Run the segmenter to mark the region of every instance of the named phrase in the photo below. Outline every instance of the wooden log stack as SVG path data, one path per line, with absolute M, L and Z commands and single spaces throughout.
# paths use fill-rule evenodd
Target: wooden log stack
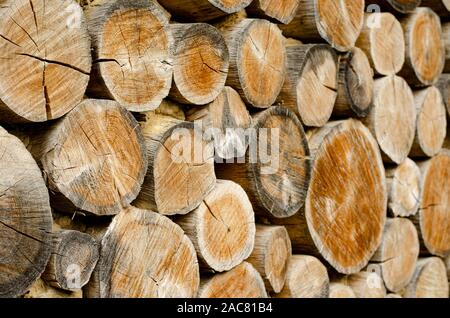
M 93 0 L 0 0 L 0 297 L 114 298 L 119 297 L 156 298 L 160 297 L 203 298 L 447 298 L 449 294 L 450 243 L 450 55 L 450 2 L 446 0 Z

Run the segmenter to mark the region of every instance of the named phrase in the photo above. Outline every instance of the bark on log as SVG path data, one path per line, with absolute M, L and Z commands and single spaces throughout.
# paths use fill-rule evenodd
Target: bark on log
M 393 168 L 386 168 L 386 181 L 388 197 L 388 206 L 390 214 L 395 217 L 408 217 L 416 214 L 420 206 L 421 186 L 421 171 L 414 161 L 408 158 L 401 164 Z
M 314 165 L 310 186 L 305 205 L 305 211 L 284 220 L 270 220 L 276 224 L 285 225 L 292 241 L 293 251 L 297 253 L 306 253 L 324 257 L 338 272 L 346 274 L 359 272 L 366 265 L 380 243 L 383 229 L 385 224 L 387 200 L 384 169 L 378 147 L 369 130 L 356 120 L 351 120 L 331 123 L 321 129 L 313 131 L 309 139 Z
M 187 121 L 193 121 L 196 125 L 201 124 L 205 135 L 213 138 L 216 157 L 227 160 L 240 157 L 245 153 L 248 143 L 245 137 L 245 130 L 251 126 L 252 119 L 245 105 L 237 92 L 230 87 L 225 87 L 219 96 L 211 103 L 203 107 L 193 107 L 187 110 Z
M 412 280 L 405 290 L 403 296 L 406 298 L 449 298 L 449 288 L 446 270 L 444 262 L 439 257 L 431 257 L 429 258 L 423 258 L 418 261 Z
M 267 108 L 274 103 L 282 87 L 286 73 L 286 54 L 284 46 L 284 39 L 277 25 L 264 20 L 256 19 L 243 19 L 236 23 L 234 21 L 217 25 L 224 36 L 230 52 L 230 66 L 226 85 L 230 86 L 237 90 L 245 102 L 256 108 Z
M 339 51 L 348 51 L 353 47 L 363 26 L 364 18 L 364 0 L 327 1 L 329 0 L 301 0 L 299 7 L 293 20 L 287 25 L 280 26 L 285 36 L 290 37 L 297 38 L 301 40 L 311 41 L 326 40 L 328 43 Z
M 90 41 L 81 7 L 72 0 L 65 1 L 55 0 L 2 0 L 0 11 L 2 18 L 0 22 L 0 50 L 2 54 L 0 61 L 0 73 L 2 77 L 0 81 L 0 117 L 2 122 L 41 122 L 58 118 L 64 115 L 77 105 L 82 99 L 89 80 L 91 66 Z
M 442 95 L 444 102 L 446 106 L 448 115 L 450 116 L 450 74 L 443 74 L 439 79 L 437 84 L 436 85 L 439 89 Z
M 428 8 L 420 7 L 413 12 L 400 20 L 405 33 L 406 55 L 405 63 L 399 75 L 405 78 L 411 84 L 415 86 L 426 86 L 435 84 L 443 71 L 445 63 L 445 49 L 442 34 L 441 22 L 437 14 Z
M 298 115 L 305 126 L 320 127 L 326 124 L 332 113 L 334 105 L 336 101 L 338 84 L 338 58 L 333 49 L 329 46 L 325 44 L 311 44 L 309 45 L 289 45 L 286 47 L 287 57 L 287 69 L 286 78 L 280 93 L 277 99 L 277 104 L 281 105 L 286 107 Z
M 376 79 L 374 85 L 374 95 L 372 108 L 368 116 L 364 121 L 371 131 L 377 140 L 382 152 L 384 161 L 400 164 L 405 160 L 410 152 L 415 136 L 417 114 L 414 102 L 414 96 L 411 89 L 403 78 L 396 76 L 388 76 L 382 78 Z
M 134 204 L 140 208 L 156 211 L 164 215 L 186 214 L 198 207 L 204 198 L 214 187 L 216 180 L 214 173 L 214 151 L 212 142 L 203 140 L 202 135 L 194 127 L 193 123 L 186 122 L 162 115 L 148 115 L 145 123 L 141 123 L 149 160 L 149 168 L 143 184 L 141 192 Z
M 257 214 L 279 218 L 291 216 L 296 213 L 303 206 L 309 184 L 311 164 L 309 158 L 309 150 L 302 126 L 298 119 L 293 113 L 282 107 L 271 107 L 271 108 L 255 116 L 253 122 L 250 145 L 245 157 L 233 164 L 222 164 L 216 165 L 216 173 L 219 178 L 231 180 L 241 185 L 247 193 Z
M 396 75 L 402 68 L 405 61 L 405 38 L 402 26 L 395 16 L 389 13 L 370 13 L 365 15 L 365 21 L 363 29 L 356 43 L 356 45 L 366 53 L 373 68 L 376 74 L 385 75 Z
M 199 284 L 199 271 L 195 250 L 191 242 L 183 232 L 181 228 L 166 217 L 153 212 L 130 207 L 115 217 L 102 240 L 100 258 L 95 270 L 98 274 L 98 281 L 90 282 L 90 287 L 97 290 L 97 296 L 101 298 L 143 298 L 176 297 L 183 298 L 196 296 Z
M 348 286 L 341 283 L 336 282 L 332 282 L 331 284 L 330 282 L 330 287 L 329 298 L 356 298 L 356 296 L 354 292 L 351 287 Z
M 229 65 L 229 54 L 227 46 L 224 39 L 218 30 L 209 24 L 203 23 L 198 23 L 194 24 L 171 24 L 170 29 L 175 39 L 174 50 L 174 70 L 173 82 L 169 97 L 178 102 L 185 104 L 204 105 L 213 101 L 220 93 L 224 87 L 227 76 Z
M 254 249 L 247 261 L 255 267 L 264 279 L 266 289 L 270 292 L 279 293 L 282 289 L 285 283 L 288 265 L 292 254 L 291 242 L 288 234 L 285 228 L 280 226 L 257 225 Z
M 447 119 L 446 108 L 441 94 L 438 88 L 432 86 L 422 90 L 416 91 L 414 94 L 417 116 L 415 137 L 410 156 L 415 157 L 432 157 L 439 153 L 443 145 L 447 132 Z
M 422 175 L 422 184 L 421 207 L 418 214 L 415 216 L 414 221 L 419 232 L 422 245 L 422 253 L 430 253 L 437 256 L 446 257 L 450 252 L 450 238 L 448 234 L 450 230 L 450 211 L 448 207 L 450 206 L 450 150 L 444 149 L 439 155 L 427 161 L 420 164 Z
M 386 291 L 385 287 L 381 278 L 377 273 L 373 272 L 368 272 L 365 271 L 346 276 L 340 280 L 340 282 L 352 288 L 357 298 L 384 298 L 386 295 Z
M 0 235 L 1 239 L 0 250 L 0 297 L 14 297 L 23 294 L 43 272 L 51 253 L 51 235 L 52 219 L 48 192 L 38 166 L 24 146 L 19 140 L 0 127 L 0 173 L 1 177 L 0 192 Z
M 359 117 L 366 117 L 370 111 L 372 106 L 373 90 L 374 83 L 373 78 L 374 74 L 366 54 L 360 49 L 355 47 L 346 54 L 340 57 L 338 79 L 337 99 L 334 107 L 333 114 L 337 116 L 351 116 L 355 114 Z
M 199 22 L 203 22 L 213 20 L 242 10 L 250 4 L 253 0 L 159 0 L 157 1 L 178 19 L 184 19 Z
M 446 56 L 445 59 L 445 63 L 444 72 L 446 73 L 450 73 L 450 22 L 447 22 L 442 25 L 443 38 L 445 47 Z
M 380 272 L 386 287 L 390 291 L 395 292 L 399 292 L 408 285 L 412 278 L 418 258 L 420 249 L 417 231 L 412 222 L 407 219 L 399 218 L 388 219 L 385 227 L 381 244 L 370 261 L 379 266 Z
M 423 1 L 419 0 L 365 0 L 367 9 L 375 10 L 375 7 L 371 7 L 371 5 L 377 5 L 383 11 L 389 11 L 395 13 L 402 13 L 404 14 L 413 12 Z
M 114 101 L 87 99 L 80 104 L 65 117 L 40 132 L 33 130 L 26 132 L 23 141 L 36 159 L 41 165 L 52 195 L 52 206 L 60 212 L 72 212 L 78 209 L 97 215 L 113 215 L 117 213 L 135 199 L 141 187 L 147 168 L 147 159 L 143 137 L 138 124 L 131 114 L 124 108 Z
M 199 207 L 192 212 L 175 220 L 182 228 L 193 243 L 196 250 L 200 263 L 200 267 L 206 269 L 211 269 L 217 272 L 221 272 L 230 270 L 238 265 L 248 258 L 252 252 L 255 240 L 255 220 L 252 206 L 244 190 L 237 184 L 230 181 L 218 180 L 215 187 L 203 200 Z
M 293 255 L 289 261 L 285 286 L 279 294 L 273 296 L 277 298 L 329 298 L 329 279 L 327 271 L 324 265 L 319 260 L 314 257 L 306 255 Z
M 155 109 L 168 94 L 171 86 L 173 67 L 171 48 L 173 41 L 169 26 L 169 21 L 162 9 L 152 1 L 139 0 L 135 1 L 119 0 L 108 1 L 102 0 L 94 0 L 85 10 L 89 32 L 92 39 L 94 59 L 94 65 L 87 93 L 90 97 L 110 99 L 115 100 L 130 111 L 147 111 Z
M 281 1 L 277 0 L 253 0 L 249 6 L 245 10 L 252 16 L 274 20 L 279 23 L 288 24 L 293 20 L 298 9 L 301 4 L 301 0 L 285 0 Z
M 83 298 L 83 294 L 81 290 L 77 290 L 72 292 L 61 290 L 53 287 L 49 285 L 43 280 L 40 277 L 28 290 L 23 296 L 23 298 Z
M 251 265 L 251 264 L 244 262 L 230 271 L 212 276 L 211 278 L 202 279 L 200 285 L 198 296 L 200 298 L 267 298 L 268 296 L 264 286 L 263 280 L 257 270 Z
M 45 281 L 52 286 L 69 291 L 80 290 L 83 286 L 87 284 L 96 265 L 99 257 L 99 245 L 95 239 L 89 235 L 81 232 L 70 230 L 61 230 L 53 233 L 53 250 L 45 271 L 42 276 Z
M 450 17 L 450 0 L 422 0 L 422 2 L 421 6 L 428 7 L 429 7 L 435 12 L 443 19 L 446 19 Z

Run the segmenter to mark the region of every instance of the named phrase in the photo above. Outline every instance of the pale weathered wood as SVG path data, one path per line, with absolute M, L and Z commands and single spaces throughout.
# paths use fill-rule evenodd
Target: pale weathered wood
M 48 192 L 38 166 L 24 146 L 19 140 L 0 127 L 0 216 L 0 297 L 14 297 L 23 294 L 43 272 L 51 253 L 51 235 L 52 219 Z
M 437 256 L 446 257 L 450 252 L 450 211 L 448 207 L 450 206 L 450 150 L 443 149 L 440 154 L 429 160 L 419 164 L 422 172 L 422 185 L 421 206 L 418 214 L 415 216 L 414 221 L 420 235 L 423 253 L 430 253 Z
M 242 10 L 250 4 L 253 0 L 159 0 L 157 1 L 178 19 L 201 22 L 213 20 Z
M 386 168 L 386 180 L 388 199 L 388 208 L 392 216 L 397 217 L 408 217 L 416 214 L 420 206 L 421 184 L 421 171 L 414 161 L 408 158 L 403 163 L 397 166 Z
M 340 1 L 318 0 L 301 0 L 298 9 L 294 18 L 289 24 L 280 26 L 283 32 L 286 36 L 308 41 L 312 42 L 324 39 L 332 46 L 339 51 L 347 51 L 353 47 L 363 26 L 364 18 L 364 0 L 344 0 Z
M 360 49 L 355 47 L 346 54 L 340 57 L 338 79 L 337 99 L 334 107 L 333 114 L 337 116 L 350 116 L 355 115 L 359 117 L 365 117 L 370 111 L 372 106 L 373 90 L 374 83 L 373 78 L 374 74 L 366 54 Z
M 351 287 L 348 286 L 344 284 L 337 282 L 331 282 L 330 285 L 329 298 L 356 298 L 356 296 Z
M 289 109 L 298 115 L 303 123 L 307 126 L 320 127 L 326 124 L 332 113 L 334 105 L 336 101 L 338 84 L 338 58 L 335 52 L 329 45 L 323 44 L 297 45 L 289 44 L 286 46 L 287 60 L 287 69 L 286 78 L 280 93 L 277 99 L 277 104 L 281 105 Z
M 406 59 L 403 68 L 399 74 L 403 77 L 411 84 L 415 86 L 426 86 L 435 84 L 443 71 L 445 63 L 445 49 L 442 34 L 441 22 L 438 15 L 429 8 L 423 7 L 419 7 L 414 12 L 409 14 L 400 20 L 405 34 Z
M 365 15 L 365 21 L 363 29 L 356 43 L 356 45 L 366 53 L 373 68 L 376 74 L 385 75 L 394 75 L 401 70 L 405 61 L 405 38 L 403 29 L 399 21 L 390 13 L 369 13 Z
M 287 272 L 286 282 L 282 291 L 273 296 L 279 298 L 329 298 L 329 279 L 327 271 L 324 265 L 319 260 L 314 257 L 306 255 L 293 255 L 289 262 Z
M 214 172 L 214 154 L 213 143 L 202 138 L 201 132 L 194 128 L 193 123 L 183 121 L 167 116 L 148 113 L 146 119 L 141 124 L 147 150 L 149 166 L 140 194 L 134 204 L 140 208 L 156 211 L 164 215 L 186 214 L 199 206 L 204 198 L 214 187 L 216 180 Z
M 382 279 L 377 273 L 373 272 L 362 271 L 362 272 L 357 273 L 343 277 L 340 282 L 352 288 L 357 298 L 384 298 L 386 295 L 386 289 L 383 283 Z
M 252 119 L 244 103 L 237 92 L 227 85 L 215 100 L 206 106 L 200 107 L 190 107 L 186 112 L 186 119 L 193 122 L 197 125 L 201 124 L 206 137 L 213 138 L 216 157 L 223 159 L 230 159 L 240 157 L 244 154 L 248 143 L 245 136 L 245 130 L 251 126 Z
M 54 208 L 63 212 L 72 212 L 78 210 L 83 210 L 96 215 L 115 215 L 137 197 L 147 169 L 147 158 L 144 141 L 139 125 L 132 115 L 115 101 L 86 99 L 66 116 L 43 130 L 32 129 L 28 131 L 21 137 L 37 161 L 41 164 L 48 186 L 51 191 L 51 203 Z
M 422 0 L 366 0 L 366 6 L 368 11 L 371 10 L 371 12 L 389 11 L 396 13 L 403 13 L 403 14 L 412 12 L 421 4 Z M 379 7 L 372 6 L 376 5 Z M 382 9 L 379 11 L 375 10 Z
M 385 298 L 403 298 L 401 295 L 392 293 L 390 293 L 386 295 Z
M 234 181 L 242 186 L 247 193 L 257 214 L 282 218 L 292 216 L 303 206 L 309 184 L 311 163 L 309 159 L 309 150 L 303 128 L 297 117 L 290 111 L 282 107 L 272 107 L 267 110 L 256 115 L 253 119 L 253 124 L 250 136 L 250 144 L 245 156 L 233 164 L 223 163 L 216 166 L 216 173 L 219 178 Z
M 442 148 L 447 131 L 447 119 L 446 108 L 441 94 L 438 88 L 433 86 L 414 92 L 415 103 L 417 115 L 415 139 L 409 156 L 416 157 L 434 157 Z
M 61 117 L 77 105 L 82 99 L 89 80 L 91 66 L 90 41 L 81 7 L 72 0 L 63 1 L 57 0 L 2 0 L 0 10 L 0 49 L 1 53 L 0 66 L 0 122 L 41 122 Z
M 365 266 L 381 242 L 383 228 L 385 224 L 387 200 L 385 181 L 385 174 L 379 149 L 369 130 L 357 120 L 351 119 L 346 121 L 332 122 L 320 129 L 314 130 L 310 133 L 309 139 L 314 165 L 310 186 L 305 205 L 305 210 L 289 218 L 281 220 L 270 220 L 276 224 L 285 225 L 290 235 L 294 252 L 311 254 L 325 258 L 338 272 L 346 274 L 358 272 Z
M 99 245 L 95 239 L 89 235 L 84 233 L 72 230 L 59 230 L 53 233 L 53 251 L 45 271 L 42 276 L 45 281 L 52 286 L 69 291 L 80 290 L 83 286 L 87 284 L 99 258 Z
M 217 26 L 224 36 L 230 52 L 230 67 L 226 84 L 237 90 L 245 102 L 256 108 L 267 108 L 273 104 L 280 91 L 284 81 L 286 72 L 286 54 L 284 46 L 284 39 L 277 25 L 261 19 L 237 19 L 237 21 L 230 19 L 230 21 L 218 24 Z
M 230 270 L 241 263 L 251 255 L 253 249 L 255 238 L 255 220 L 252 206 L 244 190 L 237 184 L 231 181 L 218 180 L 214 188 L 203 200 L 198 208 L 186 215 L 175 219 L 175 223 L 179 224 L 193 243 L 199 259 L 201 268 L 211 269 L 217 272 L 221 272 Z
M 277 293 L 281 291 L 285 283 L 288 266 L 292 253 L 291 243 L 288 233 L 285 228 L 281 226 L 257 225 L 254 249 L 247 261 L 253 265 L 256 268 L 263 278 L 266 286 L 266 290 Z
M 170 98 L 185 104 L 203 105 L 212 102 L 220 93 L 224 87 L 227 76 L 229 64 L 229 53 L 224 39 L 218 30 L 212 26 L 206 23 L 184 24 L 177 24 L 171 24 L 170 28 L 175 40 L 174 49 L 174 74 L 172 87 L 169 94 Z
M 412 90 L 403 78 L 394 75 L 380 78 L 375 80 L 374 87 L 374 95 L 372 103 L 372 108 L 368 116 L 364 121 L 371 131 L 377 140 L 382 152 L 384 161 L 400 164 L 405 160 L 410 152 L 414 139 L 415 134 L 417 113 Z
M 449 288 L 446 270 L 444 262 L 439 257 L 431 257 L 429 258 L 423 258 L 418 261 L 412 280 L 405 290 L 403 296 L 403 297 L 407 298 L 449 298 Z
M 101 242 L 101 253 L 95 272 L 97 272 L 96 281 L 91 280 L 90 284 L 92 288 L 96 289 L 96 296 L 103 298 L 150 298 L 195 297 L 199 284 L 199 270 L 195 250 L 191 242 L 184 233 L 181 228 L 166 217 L 150 211 L 130 207 L 116 216 L 108 229 Z
M 448 115 L 450 116 L 450 74 L 442 74 L 438 81 L 436 85 L 439 89 L 442 95 L 444 102 L 446 106 Z
M 413 276 L 420 250 L 418 235 L 413 223 L 407 219 L 398 218 L 388 219 L 385 226 L 382 241 L 380 245 L 370 261 L 379 266 L 381 276 L 388 290 L 394 292 L 399 292 L 408 285 Z
M 272 19 L 280 23 L 287 24 L 291 22 L 294 18 L 298 9 L 301 4 L 301 0 L 253 0 L 250 4 L 245 10 L 252 16 L 260 17 L 261 18 Z
M 244 262 L 228 272 L 217 274 L 211 277 L 202 279 L 200 285 L 198 296 L 200 298 L 267 298 L 268 296 L 264 286 L 263 280 L 257 270 L 249 263 Z
M 53 287 L 49 285 L 43 280 L 39 278 L 27 291 L 22 297 L 25 298 L 83 298 L 83 294 L 81 290 L 77 290 L 72 292 L 58 289 Z
M 448 19 L 450 16 L 450 0 L 422 0 L 421 6 L 428 7 L 429 7 L 435 12 L 443 19 Z
M 135 1 L 119 0 L 108 1 L 102 0 L 94 0 L 85 9 L 88 28 L 92 41 L 94 60 L 94 65 L 87 93 L 90 97 L 114 99 L 130 111 L 146 111 L 155 109 L 168 94 L 171 86 L 173 69 L 172 52 L 173 40 L 169 26 L 169 20 L 161 8 L 152 1 L 139 0 Z

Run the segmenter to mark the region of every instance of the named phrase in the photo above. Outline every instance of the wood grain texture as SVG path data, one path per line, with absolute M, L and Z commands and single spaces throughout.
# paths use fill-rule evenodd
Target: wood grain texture
M 383 155 L 383 159 L 388 162 L 392 162 L 399 164 L 405 160 L 410 152 L 414 139 L 415 134 L 417 113 L 412 90 L 404 79 L 395 75 L 380 78 L 375 80 L 374 85 L 374 95 L 372 103 L 372 108 L 364 122 L 369 128 L 377 140 Z
M 252 126 L 254 135 L 244 158 L 236 163 L 230 164 L 225 163 L 216 165 L 216 173 L 219 178 L 231 180 L 241 185 L 247 193 L 257 214 L 279 218 L 291 216 L 296 213 L 303 206 L 309 184 L 311 164 L 309 159 L 309 150 L 302 126 L 298 119 L 293 113 L 282 107 L 272 107 L 254 116 Z
M 329 298 L 356 298 L 356 296 L 352 288 L 344 284 L 337 282 L 331 282 L 330 285 Z
M 198 295 L 199 298 L 267 298 L 268 296 L 264 286 L 263 280 L 257 270 L 250 264 L 245 262 L 244 262 L 228 272 L 217 274 L 211 277 L 202 279 L 201 282 Z
M 89 80 L 89 75 L 91 67 L 90 40 L 82 10 L 74 1 L 44 0 L 2 0 L 0 11 L 2 18 L 0 22 L 0 49 L 2 57 L 0 61 L 0 73 L 2 77 L 0 81 L 0 121 L 5 122 L 41 122 L 61 117 L 75 107 L 82 99 Z M 75 21 L 74 16 L 80 18 Z
M 98 274 L 98 280 L 89 282 L 97 289 L 97 296 L 103 298 L 167 298 L 177 297 L 186 298 L 194 297 L 197 293 L 199 282 L 199 270 L 195 250 L 191 242 L 183 232 L 181 228 L 166 217 L 150 211 L 137 209 L 132 207 L 123 211 L 114 218 L 101 242 L 101 250 L 99 262 L 95 270 Z
M 340 282 L 352 288 L 357 298 L 384 298 L 386 295 L 386 289 L 383 283 L 382 279 L 377 273 L 373 272 L 362 271 L 362 272 L 357 273 L 343 277 Z
M 214 148 L 212 142 L 203 139 L 201 133 L 195 129 L 193 123 L 181 121 L 171 117 L 155 114 L 148 114 L 145 120 L 141 124 L 149 160 L 149 167 L 140 194 L 134 203 L 137 207 L 156 211 L 164 215 L 186 214 L 199 206 L 204 198 L 214 187 L 216 180 L 214 172 Z
M 230 52 L 230 67 L 227 80 L 226 85 L 232 87 L 237 90 L 246 103 L 256 108 L 267 108 L 273 105 L 280 91 L 284 81 L 286 72 L 286 54 L 284 46 L 284 39 L 277 25 L 261 19 L 239 19 L 235 22 L 232 18 L 231 21 L 223 23 L 217 26 L 224 36 Z
M 395 218 L 387 220 L 383 235 L 382 241 L 380 245 L 370 261 L 376 263 L 380 270 L 382 278 L 387 289 L 393 292 L 399 292 L 408 285 L 412 278 L 418 258 L 420 248 L 418 235 L 413 223 L 407 219 L 399 218 Z
M 405 290 L 403 296 L 406 298 L 449 298 L 449 290 L 447 274 L 444 262 L 439 257 L 431 257 L 429 258 L 425 258 L 419 259 L 411 282 Z
M 405 217 L 414 216 L 418 211 L 420 206 L 421 188 L 421 171 L 415 162 L 408 158 L 403 163 L 397 166 L 386 168 L 386 180 L 388 199 L 388 208 L 391 215 L 395 217 Z
M 364 18 L 364 0 L 347 0 L 339 1 L 317 0 L 301 0 L 294 19 L 289 24 L 280 26 L 285 36 L 307 41 L 312 42 L 316 42 L 323 39 L 336 49 L 343 52 L 347 51 L 353 47 L 363 26 Z
M 47 183 L 52 195 L 51 199 L 52 206 L 59 211 L 70 213 L 79 209 L 97 215 L 114 215 L 136 198 L 140 190 L 147 168 L 147 158 L 143 136 L 138 124 L 132 115 L 115 101 L 86 99 L 62 119 L 52 124 L 45 130 L 40 131 L 34 130 L 26 131 L 22 137 L 25 144 L 42 167 Z
M 51 253 L 51 235 L 52 219 L 48 192 L 38 166 L 19 139 L 11 135 L 7 131 L 0 127 L 0 172 L 1 176 L 0 187 L 0 243 L 0 297 L 15 297 L 24 293 L 43 272 Z
M 286 78 L 280 93 L 276 101 L 278 105 L 284 106 L 298 115 L 304 125 L 314 127 L 320 127 L 326 124 L 331 116 L 337 95 L 338 81 L 338 57 L 330 46 L 325 44 L 294 45 L 289 43 L 286 47 L 287 57 L 287 69 Z
M 329 294 L 329 279 L 327 271 L 324 265 L 319 260 L 314 257 L 306 255 L 293 255 L 289 261 L 285 286 L 280 293 L 273 296 L 277 298 L 328 298 Z
M 205 23 L 181 24 L 171 24 L 170 28 L 175 40 L 174 47 L 174 66 L 173 83 L 169 95 L 171 99 L 185 104 L 204 105 L 213 101 L 220 93 L 224 87 L 227 76 L 229 64 L 229 53 L 224 39 L 218 30 L 212 26 Z
M 173 40 L 169 25 L 169 20 L 161 8 L 153 2 L 141 0 L 134 1 L 118 0 L 109 1 L 101 0 L 94 0 L 84 11 L 86 16 L 89 33 L 92 39 L 94 65 L 87 93 L 90 97 L 110 99 L 115 100 L 130 111 L 146 111 L 155 109 L 168 94 L 171 86 L 173 67 L 173 59 L 172 52 Z
M 429 8 L 423 7 L 419 7 L 413 12 L 409 14 L 400 20 L 405 34 L 405 38 L 406 58 L 404 66 L 399 75 L 407 79 L 409 83 L 415 86 L 427 86 L 435 84 L 443 71 L 445 64 L 445 49 L 443 40 L 441 23 L 438 15 Z
M 244 190 L 237 184 L 230 181 L 218 180 L 214 188 L 203 200 L 198 208 L 186 215 L 175 219 L 175 223 L 179 224 L 193 243 L 196 250 L 200 263 L 200 267 L 206 270 L 212 269 L 216 272 L 221 272 L 230 270 L 238 265 L 248 258 L 252 252 L 255 240 L 255 220 L 252 206 Z
M 432 157 L 439 153 L 442 147 L 447 131 L 447 119 L 446 108 L 441 94 L 438 88 L 433 86 L 414 92 L 414 96 L 417 116 L 416 125 L 416 130 L 414 142 L 411 151 L 410 156 L 415 157 Z
M 376 73 L 382 75 L 394 75 L 401 70 L 405 61 L 405 36 L 402 26 L 395 16 L 389 13 L 367 13 L 365 16 L 365 22 L 361 33 L 355 45 L 364 51 L 368 57 L 371 65 Z
M 256 228 L 255 244 L 252 253 L 247 261 L 253 265 L 263 277 L 267 290 L 271 292 L 278 293 L 281 291 L 285 283 L 289 263 L 292 253 L 291 243 L 288 233 L 285 228 L 281 226 L 257 225 Z
M 338 81 L 337 96 L 333 111 L 333 114 L 340 117 L 345 116 L 352 116 L 365 117 L 370 112 L 372 105 L 374 80 L 373 79 L 374 74 L 366 54 L 360 49 L 355 47 L 346 54 L 341 56 L 339 63 Z
M 281 0 L 283 1 L 275 0 L 253 0 L 250 5 L 245 10 L 252 16 L 260 17 L 261 18 L 272 19 L 279 23 L 288 24 L 293 20 L 298 9 L 301 4 L 301 0 Z

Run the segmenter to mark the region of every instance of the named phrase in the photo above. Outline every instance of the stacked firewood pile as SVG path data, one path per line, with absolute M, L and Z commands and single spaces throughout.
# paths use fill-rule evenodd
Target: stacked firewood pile
M 450 1 L 444 0 L 153 0 L 0 0 L 0 297 L 349 297 L 449 297 L 450 256 L 450 134 L 446 125 L 450 109 Z

